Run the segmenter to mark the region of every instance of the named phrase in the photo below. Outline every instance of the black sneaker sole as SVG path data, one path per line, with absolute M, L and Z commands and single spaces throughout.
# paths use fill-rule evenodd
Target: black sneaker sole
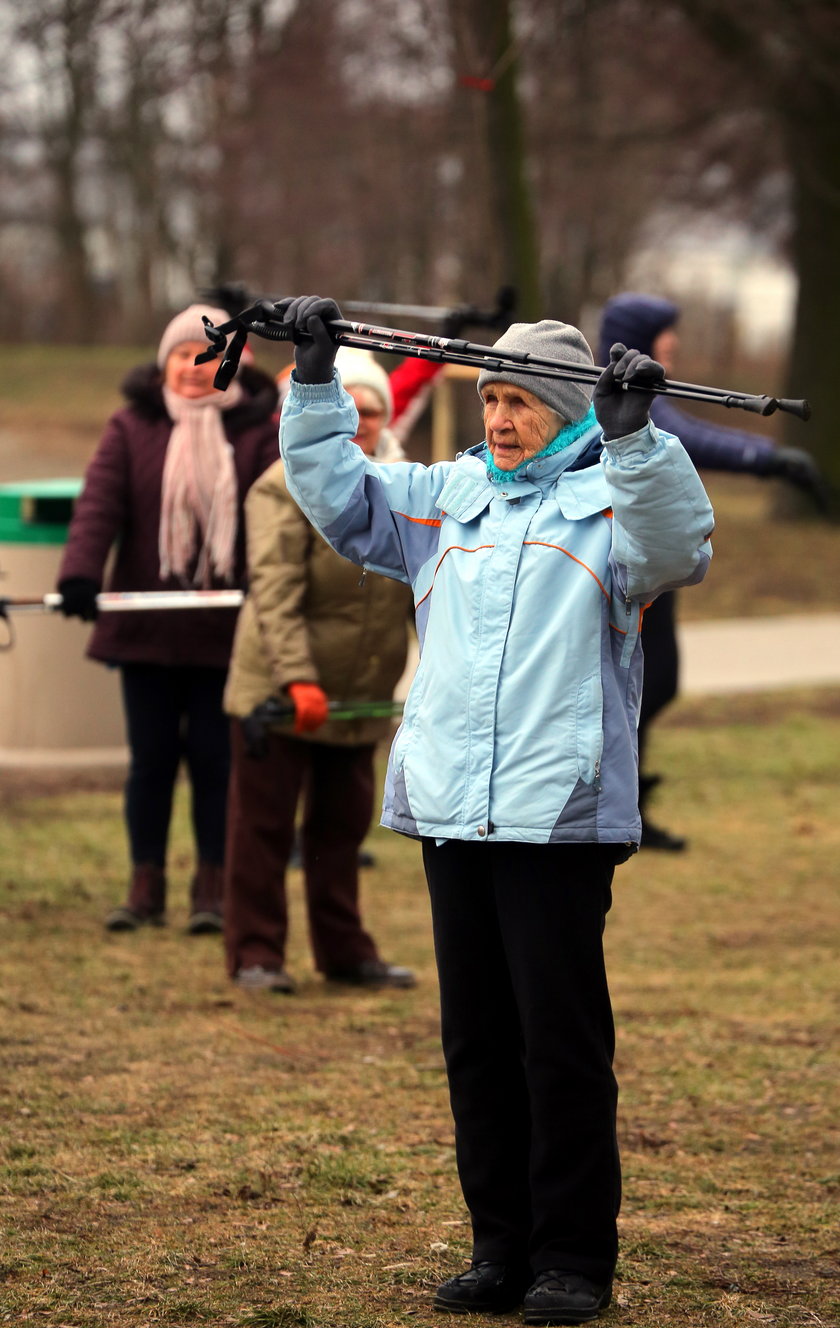
M 552 1327 L 556 1325 L 574 1325 L 594 1321 L 599 1317 L 601 1312 L 610 1306 L 612 1295 L 612 1286 L 606 1289 L 594 1309 L 577 1311 L 573 1310 L 565 1311 L 560 1310 L 554 1311 L 547 1309 L 524 1309 L 523 1319 L 526 1324 Z
M 468 1303 L 448 1301 L 436 1295 L 433 1300 L 433 1308 L 438 1311 L 461 1314 L 474 1314 L 478 1313 L 491 1314 L 506 1314 L 518 1308 L 522 1303 L 522 1297 L 499 1303 L 476 1302 Z

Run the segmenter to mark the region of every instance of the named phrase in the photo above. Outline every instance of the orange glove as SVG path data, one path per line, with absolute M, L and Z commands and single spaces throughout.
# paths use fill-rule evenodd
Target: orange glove
M 307 682 L 297 682 L 288 685 L 287 690 L 295 708 L 294 733 L 312 732 L 325 723 L 329 715 L 327 695 L 318 684 Z

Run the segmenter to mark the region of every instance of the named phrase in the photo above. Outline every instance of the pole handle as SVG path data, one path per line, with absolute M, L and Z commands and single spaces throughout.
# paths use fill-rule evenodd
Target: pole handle
M 806 399 L 778 399 L 777 404 L 779 410 L 789 413 L 804 421 L 808 421 L 811 416 L 811 407 L 810 402 Z

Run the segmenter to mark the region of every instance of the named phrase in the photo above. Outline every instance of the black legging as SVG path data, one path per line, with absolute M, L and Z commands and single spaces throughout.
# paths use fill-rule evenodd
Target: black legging
M 165 864 L 175 782 L 182 759 L 186 761 L 192 792 L 192 820 L 199 861 L 219 865 L 224 862 L 226 802 L 229 767 L 229 723 L 221 705 L 227 670 L 217 668 L 131 664 L 121 666 L 122 691 L 130 753 L 130 764 L 125 793 L 125 813 L 133 863 Z
M 639 769 L 644 774 L 648 727 L 655 717 L 676 697 L 678 689 L 678 652 L 675 615 L 676 593 L 668 590 L 657 597 L 643 615 L 642 642 L 644 654 L 644 667 L 638 735 Z

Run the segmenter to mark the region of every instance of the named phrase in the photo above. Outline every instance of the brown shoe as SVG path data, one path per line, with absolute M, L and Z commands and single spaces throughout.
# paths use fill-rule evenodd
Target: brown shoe
M 165 926 L 166 877 L 163 868 L 155 864 L 136 864 L 133 869 L 126 904 L 110 911 L 105 920 L 105 929 L 112 931 L 133 931 L 144 925 Z
M 200 862 L 191 883 L 191 911 L 187 926 L 187 933 L 194 935 L 201 934 L 220 933 L 223 929 L 223 869 L 221 865 L 204 862 Z

